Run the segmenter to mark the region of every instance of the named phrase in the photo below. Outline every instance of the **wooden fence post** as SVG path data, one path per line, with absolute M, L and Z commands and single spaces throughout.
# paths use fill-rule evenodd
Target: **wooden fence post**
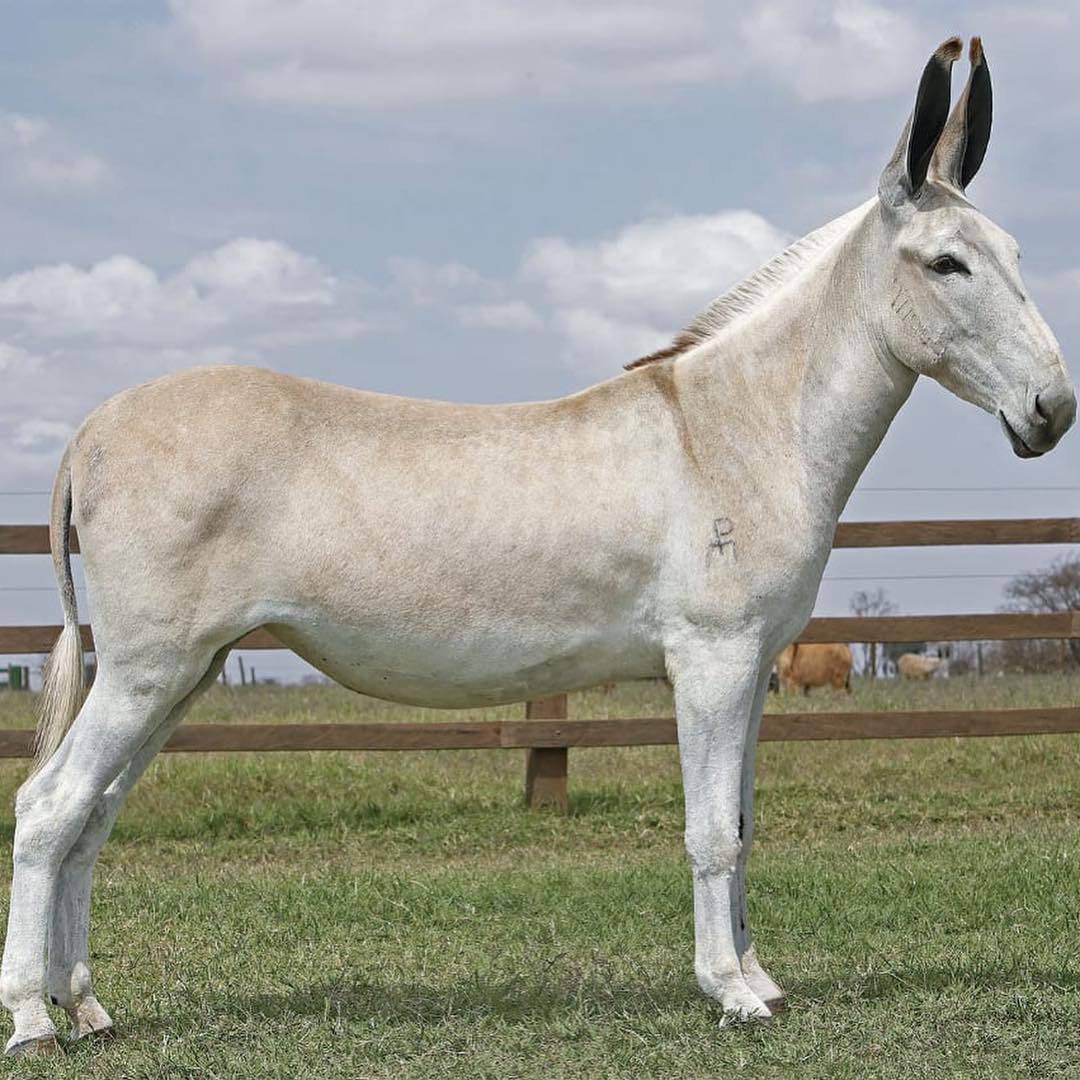
M 552 807 L 562 814 L 568 813 L 567 779 L 568 775 L 568 751 L 566 747 L 530 748 L 526 751 L 526 801 L 529 808 Z M 561 720 L 567 718 L 567 695 L 562 694 L 526 702 L 526 719 L 546 719 Z

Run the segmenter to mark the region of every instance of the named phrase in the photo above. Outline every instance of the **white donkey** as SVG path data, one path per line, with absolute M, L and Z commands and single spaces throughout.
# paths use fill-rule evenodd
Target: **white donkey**
M 1053 447 L 1075 418 L 1075 398 L 1056 342 L 1020 281 L 1015 242 L 968 203 L 963 192 L 982 160 L 990 129 L 990 82 L 977 38 L 968 86 L 949 117 L 950 71 L 962 45 L 954 38 L 937 49 L 922 74 L 914 110 L 873 199 L 797 243 L 710 307 L 665 351 L 630 366 L 632 371 L 561 401 L 477 408 L 387 397 L 237 366 L 190 370 L 123 393 L 95 411 L 75 435 L 60 466 L 49 522 L 66 623 L 51 660 L 36 771 L 19 792 L 9 922 L 0 993 L 16 1024 L 8 1052 L 50 1052 L 58 1047 L 48 999 L 69 1012 L 75 1039 L 113 1027 L 92 989 L 87 943 L 92 867 L 127 793 L 242 635 L 260 626 L 348 688 L 383 698 L 429 706 L 463 707 L 513 701 L 603 682 L 669 674 L 675 689 L 695 913 L 697 979 L 705 992 L 738 1018 L 769 1017 L 784 995 L 756 960 L 746 919 L 745 870 L 750 847 L 755 744 L 771 663 L 809 618 L 840 511 L 920 373 L 995 415 L 1018 456 L 1035 457 Z M 79 709 L 82 663 L 67 541 L 69 520 L 76 522 L 93 613 L 99 676 Z

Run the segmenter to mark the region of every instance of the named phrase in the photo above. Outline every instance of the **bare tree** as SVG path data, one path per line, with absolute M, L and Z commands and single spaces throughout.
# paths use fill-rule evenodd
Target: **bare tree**
M 883 588 L 879 587 L 871 592 L 860 590 L 853 594 L 849 603 L 850 611 L 857 616 L 886 616 L 898 612 L 898 606 L 888 599 Z M 866 646 L 866 660 L 864 671 L 871 679 L 876 678 L 878 662 L 878 642 L 868 642 Z
M 1063 555 L 1054 560 L 1046 568 L 1021 574 L 1009 581 L 1003 590 L 1006 600 L 1005 609 L 1018 612 L 1047 613 L 1080 611 L 1080 557 L 1073 555 Z M 1071 639 L 1048 650 L 1043 642 L 1026 642 L 1022 644 L 1032 646 L 1030 660 L 1037 666 L 1046 666 L 1047 656 L 1057 655 L 1063 661 L 1080 667 L 1080 639 Z

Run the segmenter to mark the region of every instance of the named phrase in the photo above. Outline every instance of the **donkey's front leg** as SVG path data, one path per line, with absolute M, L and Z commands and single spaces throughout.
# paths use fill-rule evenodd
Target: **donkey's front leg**
M 749 927 L 747 908 L 747 866 L 752 846 L 754 822 L 754 794 L 756 751 L 764 706 L 767 699 L 772 663 L 771 659 L 761 668 L 743 752 L 741 787 L 740 827 L 741 845 L 736 869 L 738 904 L 733 921 L 733 929 L 744 975 L 750 987 L 774 1014 L 785 1006 L 786 995 L 762 967 L 757 957 Z
M 771 1011 L 748 983 L 741 966 L 736 930 L 742 919 L 739 866 L 744 824 L 740 821 L 744 760 L 763 660 L 761 644 L 755 640 L 721 640 L 702 635 L 668 650 L 668 665 L 674 687 L 686 812 L 685 840 L 693 874 L 695 929 L 695 973 L 703 992 L 721 1002 L 725 1012 L 740 1019 L 771 1017 Z

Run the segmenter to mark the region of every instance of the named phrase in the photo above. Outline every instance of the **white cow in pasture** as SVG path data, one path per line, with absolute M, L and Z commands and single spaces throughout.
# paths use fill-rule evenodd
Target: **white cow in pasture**
M 937 672 L 942 669 L 946 662 L 942 657 L 927 656 L 911 653 L 904 653 L 897 659 L 897 670 L 900 677 L 905 680 L 922 681 L 927 680 Z

